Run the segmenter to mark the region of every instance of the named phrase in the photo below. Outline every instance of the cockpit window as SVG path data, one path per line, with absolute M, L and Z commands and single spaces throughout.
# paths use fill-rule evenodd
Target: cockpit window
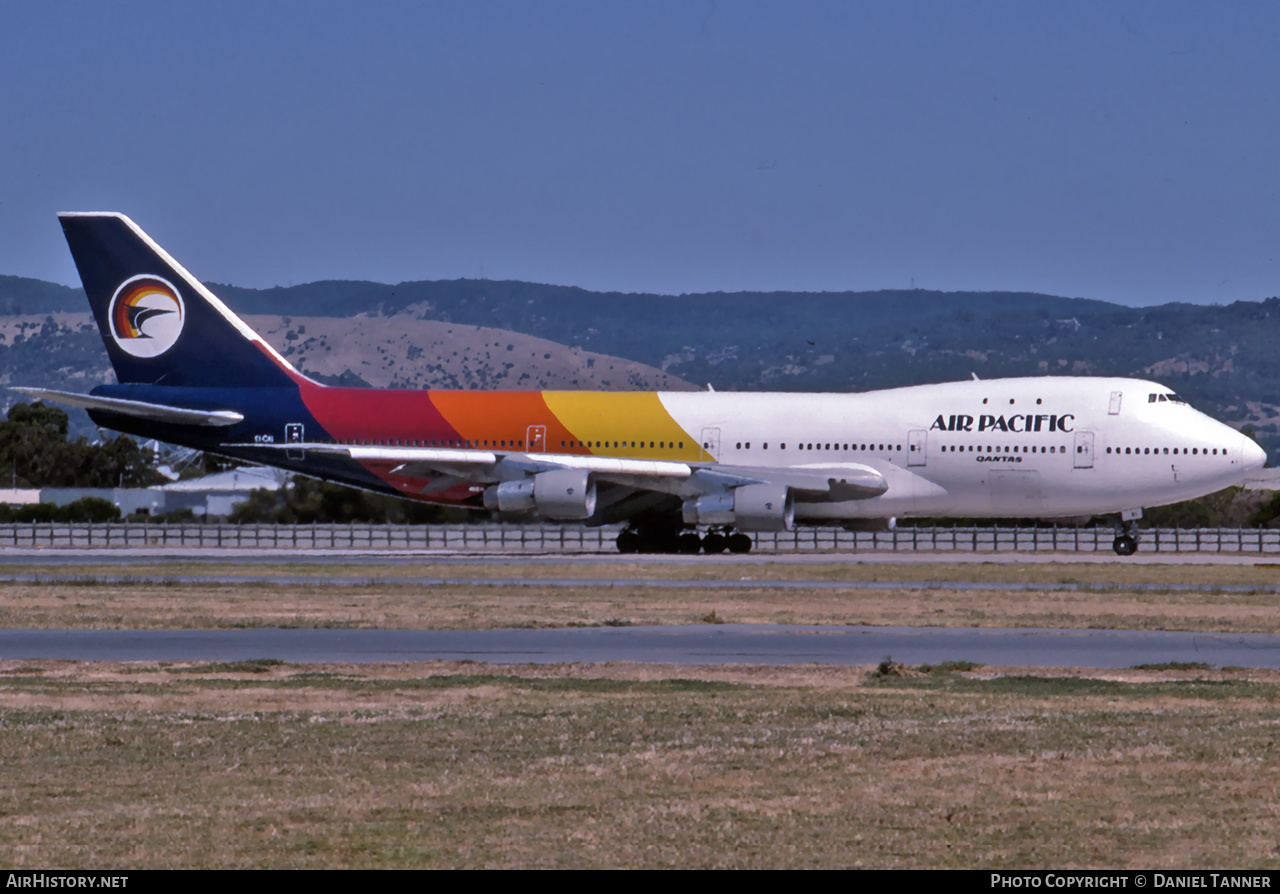
M 1171 392 L 1169 393 L 1149 393 L 1148 400 L 1149 403 L 1162 402 L 1172 402 L 1186 405 L 1186 401 L 1177 394 Z

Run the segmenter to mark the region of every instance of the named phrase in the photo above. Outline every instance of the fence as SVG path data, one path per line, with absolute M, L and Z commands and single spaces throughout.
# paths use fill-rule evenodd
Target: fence
M 96 524 L 53 524 L 0 524 L 0 548 L 117 548 L 301 550 L 441 550 L 531 552 L 614 553 L 618 529 L 568 526 L 463 525 L 455 526 L 338 525 Z M 1008 551 L 1111 552 L 1115 532 L 1108 528 L 1000 528 L 904 527 L 884 532 L 855 532 L 826 528 L 800 528 L 795 531 L 753 534 L 756 552 L 883 551 L 1003 552 Z M 1142 532 L 1138 551 L 1166 553 L 1245 553 L 1280 554 L 1280 529 L 1149 529 Z

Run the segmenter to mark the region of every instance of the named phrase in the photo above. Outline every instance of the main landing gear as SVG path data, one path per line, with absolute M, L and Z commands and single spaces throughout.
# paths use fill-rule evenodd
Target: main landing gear
M 744 554 L 751 550 L 753 542 L 749 536 L 743 533 L 712 529 L 700 538 L 698 533 L 629 528 L 618 534 L 617 547 L 620 553 L 662 553 L 695 554 L 702 552 L 709 554 L 731 553 Z

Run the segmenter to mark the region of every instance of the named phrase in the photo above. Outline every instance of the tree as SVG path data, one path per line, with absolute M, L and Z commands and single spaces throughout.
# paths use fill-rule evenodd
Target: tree
M 38 403 L 30 405 L 19 403 L 10 408 L 5 422 L 0 423 L 0 473 L 14 487 L 88 487 L 147 486 L 164 482 L 154 469 L 152 459 L 133 438 L 122 435 L 100 444 L 91 445 L 83 438 L 67 442 L 68 416 L 63 410 Z
M 229 519 L 235 523 L 321 524 L 334 523 L 425 524 L 475 520 L 475 513 L 372 493 L 345 486 L 299 476 L 295 476 L 288 485 L 276 491 L 261 489 L 253 491 L 249 499 L 236 507 Z

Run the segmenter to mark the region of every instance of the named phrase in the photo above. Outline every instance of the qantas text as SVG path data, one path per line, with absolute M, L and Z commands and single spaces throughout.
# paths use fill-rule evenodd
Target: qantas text
M 1011 416 L 982 414 L 977 417 L 961 414 L 954 414 L 946 416 L 939 414 L 929 430 L 975 432 L 974 423 L 977 423 L 976 431 L 1027 432 L 1072 432 L 1074 423 L 1074 414 L 1016 414 Z

